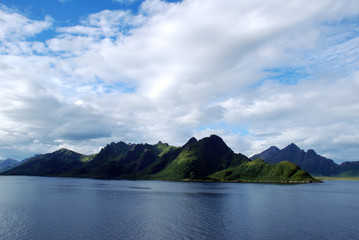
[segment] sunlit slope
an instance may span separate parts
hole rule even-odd
[[[306,172],[301,169],[293,163],[286,161],[281,162],[276,164],[269,164],[260,159],[256,159],[249,162],[244,163],[239,166],[228,168],[228,169],[215,173],[209,176],[211,179],[219,181],[229,181],[270,182],[316,182],[317,180],[312,177]]]

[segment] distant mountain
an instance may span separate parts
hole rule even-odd
[[[311,149],[306,152],[298,147],[293,143],[280,150],[275,147],[271,147],[259,154],[252,156],[251,159],[259,158],[263,160],[268,163],[277,163],[283,161],[289,161],[295,164],[312,175],[317,176],[335,176],[339,175],[346,176],[359,176],[359,162],[347,162],[340,165],[337,164],[332,160],[319,155],[313,150]]]
[[[108,179],[142,179],[188,181],[224,181],[279,182],[313,182],[318,181],[294,164],[287,162],[276,164],[268,164],[258,160],[252,161],[240,153],[236,154],[227,146],[221,138],[215,135],[198,140],[192,137],[183,147],[176,147],[160,142],[154,145],[146,144],[129,144],[122,142],[108,144],[97,155],[86,156],[66,149],[62,149],[52,153],[40,155],[29,159],[21,165],[3,173],[7,175],[28,175],[51,176],[82,177]]]
[[[340,165],[339,166],[339,174],[336,176],[339,177],[358,177],[359,175],[359,161],[356,161],[352,162],[344,162]]]
[[[3,172],[12,168],[20,164],[19,163],[17,160],[16,160],[8,158],[9,159],[1,160],[0,161],[0,172]]]
[[[265,159],[270,158],[270,157],[275,155],[276,154],[280,151],[280,149],[274,146],[271,146],[271,147],[259,154],[254,155],[249,159],[256,159],[260,158],[261,159]]]

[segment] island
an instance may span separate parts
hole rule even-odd
[[[130,144],[122,142],[107,144],[99,153],[91,155],[85,155],[66,149],[61,149],[52,153],[37,155],[25,161],[20,165],[2,173],[2,175],[54,176],[59,177],[73,177],[107,179],[156,180],[183,181],[233,182],[283,183],[307,183],[320,182],[293,162],[285,161],[273,164],[265,162],[261,159],[250,159],[242,154],[233,152],[219,136],[212,135],[199,140],[193,137],[189,139],[187,143],[181,147],[176,147],[160,141],[156,144]]]

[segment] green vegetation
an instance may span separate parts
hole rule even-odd
[[[338,174],[333,177],[342,178],[359,178],[359,162],[345,162],[340,165],[342,171]]]
[[[91,161],[95,158],[96,154],[91,154],[93,155],[82,155],[80,159],[80,161],[86,163],[86,162],[90,162]]]
[[[155,149],[157,150],[159,157],[161,157],[170,151],[177,149],[176,147],[168,145],[169,144],[163,143],[160,141],[155,145]]]
[[[318,181],[294,164],[290,162],[281,162],[277,164],[268,164],[259,159],[252,161],[243,155],[234,153],[224,142],[220,137],[213,135],[198,141],[193,137],[182,147],[176,147],[160,142],[154,145],[144,144],[127,144],[123,142],[109,144],[97,154],[85,156],[66,149],[61,149],[56,152],[37,156],[3,174],[10,175],[27,175],[50,176],[81,177],[107,179],[143,179],[185,181],[218,181],[263,182],[300,183]]]
[[[244,163],[236,167],[230,168],[213,174],[208,177],[213,180],[222,181],[232,181],[255,182],[282,182],[286,183],[307,182],[319,182],[312,177],[306,172],[302,170],[296,165],[290,162],[281,162],[277,164],[269,164],[260,159],[256,159],[249,162]]]
[[[193,139],[186,144],[176,158],[171,162],[167,168],[152,177],[159,179],[174,180],[200,180],[207,179],[207,176],[213,173],[227,168],[231,166],[236,166],[241,164],[243,162],[250,160],[246,157],[239,154],[235,154],[218,136],[212,135],[211,137],[196,141]]]

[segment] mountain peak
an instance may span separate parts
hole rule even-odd
[[[285,148],[283,149],[289,149],[293,151],[301,151],[301,150],[296,144],[292,143]]]
[[[287,146],[292,147],[299,148],[296,144],[292,143]]]
[[[209,138],[211,142],[218,144],[218,143],[223,144],[225,144],[222,138],[218,136],[213,134],[213,136],[212,134]]]
[[[309,149],[307,152],[307,154],[317,155],[317,154],[313,149]]]
[[[169,146],[169,144],[168,143],[164,143],[161,141],[160,141],[156,144],[154,145],[159,146]]]
[[[217,135],[213,134],[209,136],[211,137],[209,138],[216,138],[219,139],[217,138],[221,139],[223,138],[221,138]]]
[[[190,144],[198,142],[196,141],[198,140],[194,137],[191,137],[187,142],[185,145],[189,145]]]
[[[275,146],[272,146],[262,152],[258,154],[253,155],[253,156],[249,158],[253,160],[256,159],[258,159],[259,158],[264,160],[269,157],[272,156],[280,151],[280,149],[279,148]]]
[[[281,150],[279,148],[275,146],[272,146],[267,149],[268,150],[276,152]]]
[[[54,152],[57,153],[62,153],[67,152],[71,152],[73,151],[66,148],[62,148]]]

